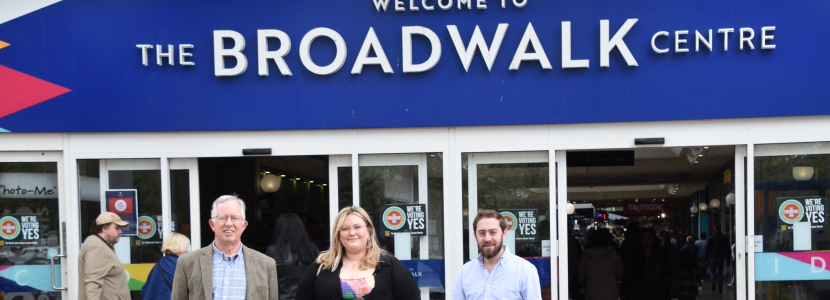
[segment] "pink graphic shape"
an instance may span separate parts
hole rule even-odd
[[[825,270],[830,270],[830,252],[823,251],[821,252],[780,252],[776,254],[778,254],[795,260],[806,264],[813,265],[813,257],[821,258],[825,262],[824,267]],[[822,262],[818,262],[815,266],[818,267],[822,266]]]
[[[72,90],[51,83],[11,69],[7,67],[0,65],[0,95],[0,118],[1,118],[66,93]]]

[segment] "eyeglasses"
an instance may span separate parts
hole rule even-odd
[[[351,228],[348,226],[344,226],[340,228],[340,233],[343,234],[348,234],[353,230],[357,233],[362,232],[365,227],[360,225],[358,225]]]
[[[216,223],[224,224],[228,221],[229,217],[227,216],[223,216],[219,215],[221,216],[216,216],[214,219]],[[237,216],[233,216],[229,218],[233,224],[239,224],[245,221],[241,217]]]

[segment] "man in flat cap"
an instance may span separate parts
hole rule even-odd
[[[82,245],[79,256],[79,300],[118,299],[131,299],[125,269],[116,254],[113,245],[117,243],[122,233],[122,227],[127,227],[128,223],[124,221],[116,214],[109,212],[105,212],[99,215],[90,229],[91,235],[86,238]]]

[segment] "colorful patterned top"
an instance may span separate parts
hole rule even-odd
[[[375,280],[373,275],[368,276],[370,277],[355,279],[346,279],[340,278],[341,287],[343,298],[345,300],[362,300],[365,295],[370,293],[375,284]]]

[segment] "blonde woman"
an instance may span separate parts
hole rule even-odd
[[[171,299],[172,290],[172,286],[178,258],[183,255],[185,255],[190,244],[190,240],[185,236],[179,233],[171,233],[164,242],[161,250],[165,255],[151,270],[141,291],[142,299],[146,300],[157,299]]]
[[[401,262],[378,246],[375,227],[365,210],[356,206],[342,208],[337,217],[332,232],[331,248],[321,253],[302,275],[297,290],[296,299],[320,300],[361,299],[367,300],[378,299],[388,299],[401,300],[420,299],[420,293],[416,281],[408,269]]]

